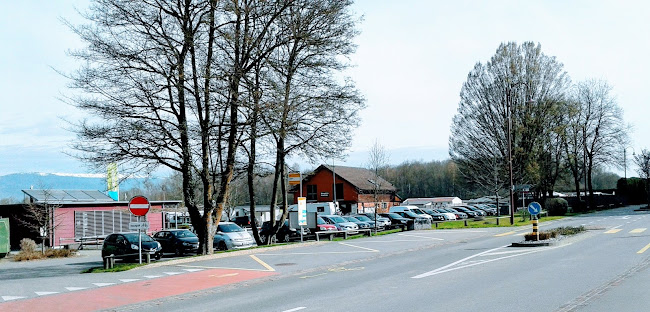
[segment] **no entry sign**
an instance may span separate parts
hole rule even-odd
[[[147,198],[143,196],[136,196],[131,199],[129,203],[129,209],[133,215],[138,216],[145,216],[148,212],[150,208],[150,204]]]

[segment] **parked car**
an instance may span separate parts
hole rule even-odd
[[[437,210],[444,212],[448,212],[453,213],[457,216],[456,217],[458,220],[463,219],[467,219],[468,217],[469,216],[465,213],[454,209],[449,207],[445,207],[447,208],[438,208]]]
[[[377,217],[376,221],[385,228],[391,228],[391,219],[381,216],[381,214],[380,213],[376,213]],[[375,214],[374,212],[372,213],[365,213],[364,215],[371,219],[371,220],[375,220]]]
[[[337,227],[335,225],[327,223],[324,219],[319,216],[317,218],[317,227],[318,231],[337,231]]]
[[[232,222],[220,222],[217,227],[217,233],[215,234],[213,243],[215,249],[220,250],[241,249],[256,246],[256,243],[252,236],[244,229]]]
[[[438,216],[438,221],[455,220],[456,220],[456,215],[452,213],[443,213],[439,211],[437,211],[433,209],[422,209],[424,212],[434,217]]]
[[[300,238],[300,229],[292,228],[289,225],[289,221],[285,220],[284,224],[281,226],[275,236],[279,242],[289,242],[293,239]],[[266,241],[271,235],[272,226],[270,221],[264,221],[259,233],[261,241],[266,244]],[[302,230],[302,235],[306,235],[311,234],[310,228],[303,227]]]
[[[153,235],[154,240],[155,240],[161,244],[163,252],[172,252],[178,256],[182,255],[185,253],[196,253],[199,245],[198,237],[192,232],[186,229],[170,229],[160,231]]]
[[[246,216],[248,215],[244,216],[238,216],[232,219],[232,222],[238,225],[243,228],[246,227],[251,227],[251,220],[250,216]]]
[[[480,215],[476,212],[461,206],[453,206],[452,208],[455,210],[462,212],[468,215],[468,217],[472,217],[473,218],[478,216]]]
[[[398,213],[398,214],[402,212],[411,212],[418,215],[423,218],[430,219],[428,220],[433,221],[433,217],[427,214],[420,210],[417,206],[408,205],[406,206],[394,206],[389,208],[389,212]]]
[[[469,210],[476,212],[478,216],[487,216],[488,214],[488,213],[472,205],[463,205],[460,207],[462,207]]]
[[[339,231],[351,231],[352,233],[356,233],[359,228],[357,224],[348,221],[342,217],[337,215],[320,215],[320,217],[324,219],[327,222],[336,226]]]
[[[128,232],[126,233],[117,233],[109,234],[104,240],[102,247],[102,258],[111,255],[117,256],[115,258],[129,260],[138,259],[139,255],[139,239],[141,242],[143,256],[147,253],[156,259],[160,259],[162,256],[162,248],[161,244],[145,233],[140,233],[140,240],[138,237],[138,232]]]
[[[421,219],[427,219],[416,213],[412,211],[404,211],[402,212],[395,212],[399,215],[405,218],[416,220]]]
[[[354,223],[358,225],[359,229],[367,229],[374,228],[374,226],[371,227],[370,223],[366,222],[364,222],[354,217],[350,216],[342,216],[344,219],[350,222]]]
[[[413,226],[414,222],[412,219],[406,218],[403,217],[396,213],[381,213],[380,215],[383,217],[389,218],[391,221],[392,227],[394,228],[406,226],[406,227]]]
[[[377,229],[382,229],[385,227],[380,222],[376,222],[367,216],[362,214],[354,214],[356,215],[352,215],[352,216],[360,221],[368,223],[370,226],[370,228],[374,229],[376,224]]]

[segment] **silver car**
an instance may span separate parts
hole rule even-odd
[[[251,235],[244,229],[232,222],[220,222],[217,228],[217,232],[214,237],[214,248],[219,250],[242,249],[257,246],[255,241]]]
[[[336,226],[339,231],[349,231],[354,233],[358,232],[359,227],[358,226],[358,225],[352,222],[347,221],[347,220],[340,216],[334,215],[320,215],[320,217],[324,219],[327,222]]]

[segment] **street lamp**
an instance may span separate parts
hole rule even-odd
[[[633,154],[631,155],[635,156],[635,152],[634,148],[630,146],[631,147],[624,147],[624,178],[626,183],[627,183],[627,179],[626,170],[627,163],[626,152],[628,148],[632,148],[633,152]]]

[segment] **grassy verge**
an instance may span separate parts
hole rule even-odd
[[[432,229],[450,229],[471,228],[501,227],[505,227],[530,225],[531,221],[526,218],[525,220],[520,216],[516,216],[514,219],[514,225],[510,225],[510,221],[509,218],[501,218],[497,226],[497,217],[489,217],[484,219],[480,221],[475,221],[472,219],[467,219],[467,226],[465,226],[465,220],[455,221],[448,221],[441,223],[439,223],[437,228],[435,225],[432,225]],[[559,219],[564,217],[558,216],[551,216],[549,217],[544,217],[539,220],[540,223]]]
[[[146,263],[138,264],[140,263],[116,263],[114,267],[110,269],[105,269],[102,267],[96,267],[92,268],[82,271],[82,273],[97,273],[118,272],[130,270],[134,268],[146,265]]]

